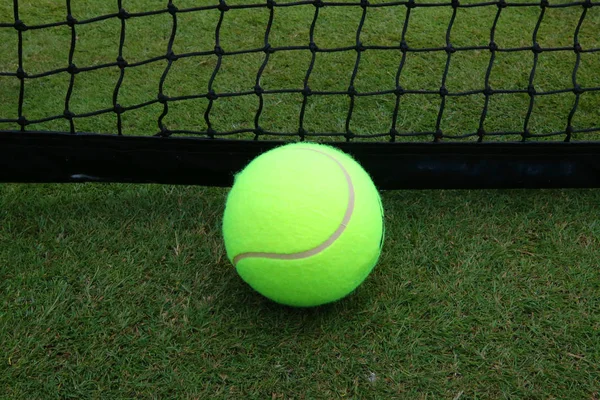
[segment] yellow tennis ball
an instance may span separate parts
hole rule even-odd
[[[227,200],[223,218],[223,233],[227,255],[243,280],[264,296],[278,303],[299,307],[309,307],[337,301],[354,291],[370,273],[378,261],[384,236],[383,210],[379,193],[367,172],[350,155],[330,146],[303,142],[281,146],[262,154],[249,163],[245,169],[237,175]]]

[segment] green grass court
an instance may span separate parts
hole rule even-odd
[[[600,313],[598,255],[600,250],[599,195],[597,190],[533,191],[430,191],[388,192],[383,195],[388,236],[380,264],[354,295],[334,305],[303,311],[277,306],[248,289],[225,259],[219,226],[226,190],[183,187],[116,185],[29,186],[4,184],[1,188],[1,223],[2,307],[0,331],[2,354],[0,384],[7,398],[272,398],[453,398],[463,392],[462,398],[555,398],[592,399],[598,396]]]
[[[0,186],[0,399],[130,398],[251,399],[600,399],[600,191],[592,190],[389,191],[383,193],[387,239],[378,266],[353,295],[335,304],[303,311],[279,306],[254,293],[239,278],[225,256],[220,229],[227,189],[179,186],[112,184],[34,185],[4,184]],[[170,15],[128,19],[125,53],[131,62],[164,54],[171,27]],[[31,74],[66,66],[70,32],[65,28],[26,32],[25,67]],[[79,27],[75,61],[79,67],[113,61],[116,55],[120,24],[113,19]],[[228,11],[221,31],[224,48],[261,47],[268,13],[263,10]],[[68,76],[59,75],[27,81],[24,113],[31,119],[62,113]],[[77,75],[71,109],[81,113],[110,106],[118,70]],[[316,37],[320,47],[352,45],[361,8],[324,8]],[[212,57],[178,60],[164,89],[172,96],[204,92],[215,62]],[[176,53],[212,48],[218,12],[180,14]],[[459,10],[452,33],[455,46],[486,45],[496,7]],[[306,44],[313,6],[278,8],[271,38],[272,44]],[[138,104],[153,98],[166,63],[161,61],[127,71],[120,95],[122,105]],[[457,91],[482,87],[490,52],[466,52],[454,54],[447,87]],[[412,46],[443,45],[450,9],[416,9],[408,32]],[[366,52],[356,82],[357,90],[375,90],[394,85],[398,54]],[[264,54],[226,58],[214,86],[217,93],[250,89]],[[527,46],[540,9],[535,8],[507,9],[499,24],[496,41],[503,47]],[[264,87],[301,87],[309,56],[293,53],[274,54],[261,83]],[[400,37],[405,8],[369,10],[362,37],[364,43],[394,44]],[[542,46],[570,46],[581,9],[549,9],[538,34]],[[438,89],[446,54],[408,54],[404,86]],[[539,97],[530,125],[537,133],[561,130],[572,106],[573,94]],[[541,53],[536,85],[539,90],[571,87],[574,53]],[[356,103],[353,131],[368,134],[389,130],[394,95]],[[318,54],[313,87],[346,87],[357,54]],[[521,130],[528,96],[494,96],[487,121],[490,130]],[[526,87],[533,57],[509,53],[499,55],[491,77],[494,88]],[[343,130],[348,100],[313,97],[306,116],[313,131]],[[483,96],[450,99],[443,126],[448,135],[476,130]],[[225,130],[254,125],[255,97],[226,99],[212,112],[216,127]],[[300,98],[267,96],[261,124],[273,130],[296,130]],[[407,97],[398,122],[405,130],[430,130],[438,112],[439,98]],[[204,100],[177,103],[170,110],[165,122],[173,129],[203,129]],[[21,18],[30,25],[64,19],[64,1],[21,1]],[[125,134],[156,134],[160,105],[124,113]],[[599,126],[600,92],[584,94],[573,124],[579,127]],[[18,79],[0,76],[0,118],[16,116]],[[16,71],[16,31],[0,28],[0,71]],[[600,86],[600,53],[583,54],[577,80],[584,87]],[[580,41],[586,47],[600,47],[600,7],[592,7],[581,30]],[[116,2],[73,1],[73,13],[81,20],[117,11]],[[79,131],[115,133],[114,114],[76,120]],[[165,0],[122,1],[131,12],[165,8]],[[0,22],[12,21],[12,1],[0,3]],[[68,130],[68,122],[60,120],[39,125],[39,129]],[[179,0],[178,8],[191,7],[199,2]],[[597,133],[575,138],[597,140]]]

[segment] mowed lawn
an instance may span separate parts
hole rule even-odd
[[[383,193],[388,234],[380,264],[353,295],[333,305],[303,310],[278,306],[255,293],[240,280],[224,255],[219,223],[227,190],[193,187],[81,184],[64,186],[4,185],[0,187],[0,349],[0,384],[4,398],[205,398],[384,399],[467,398],[598,399],[600,368],[600,270],[600,223],[597,218],[600,193],[596,190],[510,191],[400,191]]]
[[[279,306],[254,293],[238,276],[225,255],[220,228],[227,189],[160,185],[98,184],[41,185],[1,184],[0,189],[0,399],[96,398],[283,399],[600,399],[600,190],[383,191],[387,236],[381,260],[365,283],[348,298],[328,306],[302,310]],[[124,55],[132,63],[165,54],[173,19],[165,13],[128,19]],[[66,66],[71,31],[63,27],[25,32],[25,70],[33,74]],[[74,62],[81,67],[114,61],[118,48],[120,21],[114,18],[79,27]],[[269,12],[261,8],[228,11],[221,28],[224,49],[261,48]],[[83,113],[110,107],[119,69],[113,68],[77,74],[70,106],[75,113]],[[32,120],[62,113],[69,77],[65,73],[26,81],[24,113]],[[217,58],[201,56],[176,60],[163,89],[170,97],[205,93]],[[353,45],[362,8],[324,7],[315,30],[317,42],[322,48]],[[212,49],[219,11],[179,13],[175,53]],[[313,5],[277,8],[270,40],[273,46],[306,45],[314,10]],[[415,8],[407,34],[411,47],[444,46],[451,8]],[[365,51],[355,83],[358,91],[393,89],[399,58],[393,51]],[[311,53],[289,51],[273,54],[260,83],[266,88],[301,88]],[[166,63],[162,60],[127,70],[118,101],[125,107],[155,99]],[[213,87],[218,94],[252,89],[264,53],[225,57]],[[346,90],[357,55],[352,52],[319,53],[310,85],[315,90]],[[370,8],[361,37],[365,44],[394,45],[400,40],[406,7]],[[496,7],[460,9],[451,34],[454,46],[487,45]],[[447,84],[451,92],[482,88],[489,59],[487,50],[454,53]],[[407,88],[438,90],[447,56],[445,52],[408,54],[403,84]],[[500,19],[496,40],[501,47],[529,46],[540,8],[508,8]],[[344,131],[348,97],[313,96],[307,108],[306,127],[314,132]],[[389,130],[395,95],[358,99],[352,129],[357,133],[372,134]],[[223,131],[253,126],[257,97],[219,98],[211,114],[216,129]],[[572,93],[539,97],[531,121],[532,131],[542,133],[563,129],[575,97]],[[570,46],[582,8],[549,9],[538,34],[542,46]],[[442,126],[448,135],[472,132],[478,127],[483,95],[449,98]],[[431,131],[437,116],[439,96],[407,95],[398,117],[398,128],[408,131]],[[526,88],[533,58],[531,53],[500,53],[490,79],[494,88]],[[541,53],[536,89],[571,88],[575,55],[571,52]],[[494,95],[490,103],[489,130],[521,130],[529,99],[527,95]],[[297,131],[300,95],[265,96],[262,126],[279,131]],[[171,129],[203,130],[206,99],[174,102],[164,120]],[[66,11],[63,1],[19,1],[22,21],[32,25],[65,19]],[[156,134],[162,106],[154,105],[123,113],[124,135]],[[15,118],[19,84],[16,77],[0,76],[0,119]],[[598,127],[599,92],[582,94],[575,127]],[[16,70],[16,31],[0,28],[0,72]],[[579,33],[583,48],[600,47],[600,6],[591,8]],[[599,52],[582,55],[578,81],[583,87],[600,87]],[[72,1],[73,14],[81,20],[118,11],[116,2]],[[77,131],[116,133],[114,114],[76,119]],[[167,1],[123,0],[123,6],[132,12],[164,9]],[[13,20],[12,1],[0,3],[0,23]],[[68,122],[56,119],[30,128],[68,130]],[[199,5],[199,1],[176,1],[180,9]],[[15,124],[0,123],[0,130],[16,128]],[[575,138],[597,140],[594,133]],[[490,137],[485,140],[505,140],[519,137]],[[228,5],[260,3],[237,0]],[[417,135],[406,140],[431,140]]]

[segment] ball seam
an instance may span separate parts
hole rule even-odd
[[[281,260],[296,260],[310,257],[320,253],[330,247],[343,233],[346,229],[349,222],[353,214],[355,206],[355,194],[354,185],[351,177],[348,171],[340,161],[335,157],[321,150],[309,148],[302,148],[299,150],[306,150],[316,152],[326,156],[335,162],[342,171],[346,180],[348,187],[348,202],[344,216],[339,226],[328,239],[314,248],[299,252],[291,253],[257,252],[249,252],[241,253],[235,256],[232,261],[235,267],[241,260],[251,258],[263,258]]]

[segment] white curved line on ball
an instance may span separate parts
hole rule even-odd
[[[325,152],[315,149],[306,148],[301,150],[313,151],[324,155],[334,161],[342,171],[348,184],[349,197],[347,207],[342,221],[334,233],[325,241],[316,247],[305,251],[294,253],[280,253],[258,252],[250,252],[242,253],[234,257],[233,262],[235,267],[239,261],[248,258],[263,258],[283,260],[295,260],[313,256],[323,251],[332,245],[342,234],[345,230],[350,220],[354,210],[355,204],[355,192],[352,180],[349,173],[340,161]]]

